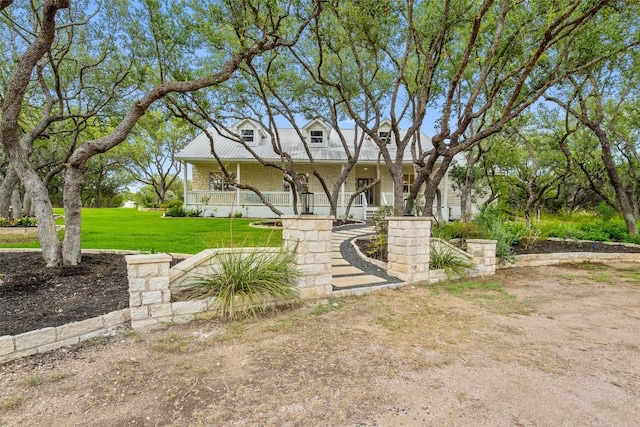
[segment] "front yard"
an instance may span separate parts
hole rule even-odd
[[[125,332],[111,339],[97,338],[79,348],[60,350],[0,366],[0,426],[97,425],[149,425],[153,426],[212,425],[443,425],[635,425],[640,417],[640,275],[635,264],[619,264],[612,267],[593,264],[505,270],[485,280],[450,282],[434,286],[412,286],[355,298],[338,299],[261,319],[227,324],[205,320],[184,325],[167,325],[155,332]]]

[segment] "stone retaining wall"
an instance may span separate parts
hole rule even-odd
[[[38,231],[37,227],[0,227],[0,235],[22,235],[33,236],[38,237]]]
[[[516,256],[516,262],[508,264],[500,264],[496,267],[500,269],[518,267],[529,267],[553,265],[573,263],[605,262],[640,262],[640,253],[605,253],[583,252],[569,252],[566,253],[530,254]]]
[[[93,318],[56,327],[50,327],[28,332],[14,336],[10,335],[0,337],[0,364],[16,359],[38,353],[42,353],[63,347],[76,344],[110,332],[123,326],[128,326],[130,320],[129,309],[124,309]]]

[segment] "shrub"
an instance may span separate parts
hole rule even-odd
[[[204,210],[196,209],[193,209],[185,211],[185,215],[188,217],[199,217],[202,215],[203,211]]]
[[[37,223],[36,218],[32,217],[22,217],[14,220],[14,224],[15,226],[28,227],[36,227]]]
[[[603,202],[601,202],[597,207],[598,216],[604,221],[608,221],[612,219],[616,214],[616,210],[614,208]]]
[[[503,213],[495,206],[492,205],[482,210],[476,217],[475,220],[478,225],[487,232],[489,238],[497,241],[496,248],[496,256],[504,262],[513,260],[513,253],[512,246],[520,242],[525,235],[530,231],[523,223],[508,223]]]
[[[455,239],[481,239],[488,238],[488,233],[477,224],[473,222],[452,222],[434,228],[434,236],[436,235],[446,240]]]
[[[209,274],[199,276],[184,286],[189,299],[197,299],[215,297],[212,309],[216,314],[224,320],[233,320],[239,317],[253,317],[263,312],[276,309],[275,303],[296,303],[300,301],[300,295],[299,290],[293,281],[300,273],[295,264],[295,251],[266,252],[258,250],[254,250],[246,255],[236,251],[222,253],[217,256],[219,263]]]
[[[177,199],[173,198],[175,199],[166,202],[160,205],[161,208],[169,209],[175,207],[179,206],[182,207],[182,201],[179,199]]]
[[[187,211],[181,206],[183,205],[176,205],[178,206],[173,206],[167,209],[165,213],[165,216],[172,217],[183,217],[187,216]]]
[[[627,236],[626,224],[622,221],[612,220],[606,220],[608,221],[603,221],[596,224],[589,230],[593,233],[598,233],[604,237],[603,239],[598,239],[590,237],[586,240],[602,240],[623,241]]]
[[[469,260],[457,254],[447,247],[438,247],[431,243],[429,266],[430,269],[440,269],[444,270],[448,277],[462,277],[466,275],[467,269],[473,268],[473,263]]]
[[[11,221],[4,217],[0,217],[0,227],[7,227],[11,226]]]
[[[376,238],[371,240],[368,244],[367,251],[368,256],[381,252],[386,252],[387,246],[388,224],[387,217],[397,215],[393,206],[383,206],[376,210],[376,211],[372,218],[374,225],[374,230],[376,234]]]

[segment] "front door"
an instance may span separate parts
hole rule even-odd
[[[374,180],[371,178],[357,178],[356,188],[358,189],[358,190],[363,188],[370,184]],[[367,202],[368,205],[373,205],[374,201],[373,196],[373,188],[370,188],[364,192]]]

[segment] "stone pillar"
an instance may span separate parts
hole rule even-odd
[[[387,243],[388,257],[387,269],[389,274],[409,283],[428,280],[430,249],[431,218],[419,217],[389,217],[388,222],[388,239]]]
[[[171,293],[169,289],[169,270],[172,257],[166,254],[155,254],[151,255],[130,255],[125,257],[127,263],[130,299],[131,324],[133,329],[142,328],[156,324],[162,321],[170,321],[172,316],[171,299]]]
[[[283,246],[288,249],[296,251],[296,264],[303,274],[297,280],[298,285],[301,289],[303,298],[309,299],[325,297],[332,292],[331,279],[331,238],[333,222],[332,217],[315,215],[302,215],[298,216],[282,216],[283,234]]]
[[[478,276],[491,275],[495,274],[496,268],[496,246],[497,242],[495,240],[475,239],[467,239],[467,251],[473,258],[475,266],[475,275]]]

